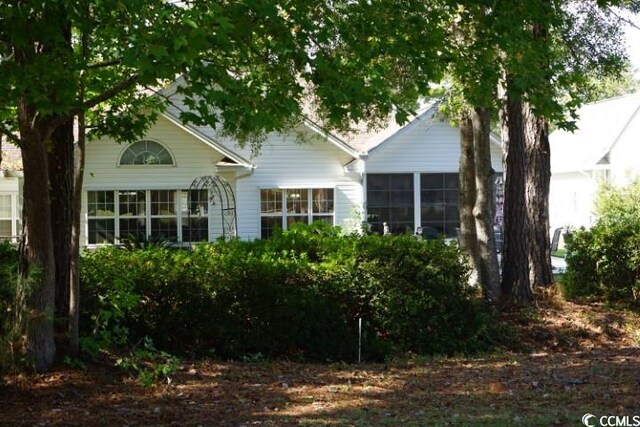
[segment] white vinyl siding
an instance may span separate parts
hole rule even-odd
[[[262,189],[293,189],[330,188],[334,190],[334,224],[346,230],[352,230],[359,225],[359,215],[362,210],[363,190],[360,174],[346,173],[343,166],[354,158],[325,140],[317,138],[307,142],[297,142],[294,137],[272,134],[264,142],[259,154],[252,160],[257,166],[253,173],[238,177],[236,181],[239,238],[250,239],[261,238],[261,226],[260,194]]]

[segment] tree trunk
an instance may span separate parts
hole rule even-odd
[[[494,173],[491,162],[490,131],[490,112],[484,108],[476,107],[472,116],[474,148],[475,182],[476,195],[473,213],[475,220],[475,228],[477,236],[477,246],[480,268],[479,273],[485,296],[489,301],[496,302],[500,299],[501,292],[500,285],[500,274],[496,248],[495,235],[493,229],[495,213],[493,189]]]
[[[66,336],[68,328],[69,300],[69,270],[70,266],[73,182],[73,152],[74,146],[73,119],[68,119],[53,132],[51,148],[48,153],[49,175],[50,186],[49,190],[51,205],[51,219],[56,275],[55,307],[57,343],[59,347],[67,341]]]
[[[459,187],[460,245],[461,249],[467,254],[471,269],[470,283],[474,286],[483,285],[480,273],[481,268],[477,242],[476,228],[476,224],[473,213],[476,197],[476,171],[474,161],[474,144],[472,123],[471,119],[467,114],[463,114],[460,120],[460,137],[461,151],[459,177]]]
[[[506,93],[503,97],[503,104],[501,112],[503,143],[505,152],[504,159],[505,182],[504,189],[504,238],[502,266],[502,300],[507,306],[520,305],[529,305],[534,301],[529,278],[529,235],[526,204],[525,187],[525,149],[522,101],[513,97],[508,90],[510,84],[508,76],[506,82],[507,88]]]
[[[69,319],[69,350],[71,355],[75,357],[79,354],[79,330],[80,284],[79,269],[80,247],[81,225],[81,208],[82,192],[85,163],[86,131],[84,114],[80,114],[78,118],[78,142],[77,146],[78,156],[74,180],[72,211],[72,226],[70,256],[70,296]],[[81,96],[83,91],[81,88]]]
[[[550,149],[548,135],[548,126],[545,117],[536,116],[529,106],[525,105],[524,115],[526,126],[525,140],[526,144],[526,194],[529,228],[530,226],[529,259],[529,273],[532,286],[549,286],[553,284],[553,278],[551,264],[549,209],[550,171]]]
[[[25,330],[27,339],[26,346],[27,354],[32,358],[36,372],[44,372],[52,365],[55,356],[54,327],[53,321],[55,286],[55,264],[53,254],[51,219],[51,209],[48,190],[49,182],[46,143],[46,127],[39,123],[34,109],[22,101],[18,108],[19,125],[22,144],[21,149],[24,173],[23,232],[20,247],[20,277],[18,294],[24,303],[22,320],[18,326]]]

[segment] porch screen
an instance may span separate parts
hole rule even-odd
[[[367,174],[367,220],[371,227],[371,231],[383,234],[385,222],[388,226],[390,232],[395,234],[414,233],[414,189],[413,174]]]

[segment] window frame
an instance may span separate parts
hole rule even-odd
[[[18,208],[19,197],[17,193],[13,192],[1,192],[0,196],[4,196],[8,197],[9,203],[9,216],[5,217],[0,217],[0,221],[8,221],[10,226],[10,236],[0,236],[0,240],[8,240],[12,242],[16,242],[19,234],[19,230],[20,218],[18,214],[19,209]]]
[[[119,154],[117,162],[116,167],[121,168],[169,168],[177,166],[176,158],[166,145],[159,141],[152,138],[145,138],[129,144],[125,146],[123,150]],[[143,143],[147,143],[151,142],[159,146],[164,149],[171,159],[171,164],[162,163],[154,164],[146,164],[122,163],[123,156],[137,144]]]
[[[335,198],[336,192],[335,187],[316,186],[312,187],[298,186],[294,187],[271,187],[259,188],[259,236],[261,239],[268,238],[274,229],[271,227],[265,236],[265,227],[263,227],[263,218],[279,219],[279,225],[281,230],[287,230],[289,226],[289,219],[305,219],[302,221],[292,221],[291,224],[295,222],[303,222],[309,225],[318,220],[321,221],[329,217],[331,227],[335,225],[335,215],[336,205]],[[323,212],[315,208],[314,192],[320,190],[330,191],[330,198],[326,196],[320,201],[323,203],[329,203],[329,212]],[[296,202],[289,204],[288,194],[294,192],[306,192],[304,201]],[[263,200],[263,192],[272,192],[280,192],[280,200]],[[264,212],[263,207],[265,203],[271,203],[275,206],[273,212]],[[300,205],[300,210],[306,209],[307,212],[290,212],[289,206],[295,211],[296,203]]]
[[[455,229],[460,227],[459,212],[459,173],[455,172],[422,172],[420,175],[420,227],[432,227],[436,229],[447,237],[455,237]],[[442,208],[441,218],[437,220],[433,219],[426,219],[424,209],[429,207]],[[437,187],[424,185],[424,180],[429,176],[437,176],[438,174],[441,178],[442,184]],[[426,192],[436,193],[440,193],[439,198],[441,200],[436,202],[427,200],[424,196]],[[454,219],[450,219],[447,212],[455,206],[455,212]],[[447,180],[455,177],[457,181],[455,186],[449,186]],[[455,201],[451,201],[451,194],[447,193],[456,193]],[[449,232],[446,231],[449,227]]]
[[[178,245],[196,243],[203,240],[193,241],[189,241],[185,240],[186,235],[183,227],[188,225],[188,206],[183,206],[183,193],[187,193],[187,204],[189,189],[164,189],[145,189],[117,190],[89,189],[85,191],[86,208],[85,215],[86,222],[85,231],[86,242],[89,247],[94,247],[111,244],[121,244],[123,239],[127,236],[121,236],[121,226],[120,221],[130,219],[144,219],[145,223],[144,229],[145,229],[144,235],[146,239],[152,238],[152,222],[154,219],[171,218],[175,218],[176,230],[176,238],[174,243]],[[90,192],[109,192],[113,194],[114,200],[114,214],[111,216],[90,216],[88,202]],[[120,213],[120,194],[130,192],[144,192],[144,214],[122,216]],[[114,225],[113,242],[90,242],[89,223],[93,220],[103,220],[109,219],[114,221]],[[158,191],[173,192],[175,215],[152,214],[152,192]],[[199,233],[206,235],[206,241],[210,240],[211,225],[209,221],[212,210],[212,206],[210,196],[208,190],[203,190],[207,192],[205,196],[207,205],[206,212],[200,217],[204,217],[208,219],[203,222],[207,229],[201,227]]]

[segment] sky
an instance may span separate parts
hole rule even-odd
[[[626,32],[626,38],[629,56],[632,64],[636,70],[636,76],[640,77],[640,15],[635,15],[632,19],[636,26],[627,25]]]

